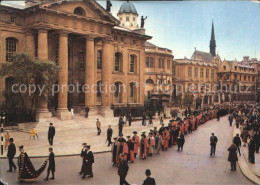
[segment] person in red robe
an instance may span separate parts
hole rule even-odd
[[[134,143],[132,141],[130,136],[127,136],[127,140],[128,139],[126,143],[128,147],[128,150],[127,161],[131,161],[129,162],[133,163],[135,158],[134,155]]]
[[[147,148],[148,144],[147,139],[145,135],[146,134],[142,134],[141,136],[140,143],[140,150],[139,154],[140,158],[145,159],[146,159],[147,152]]]
[[[169,128],[167,127],[165,127],[165,130],[163,132],[163,144],[162,142],[163,146],[163,150],[167,150],[168,148],[169,141],[170,137]]]
[[[134,136],[132,137],[132,141],[134,144],[134,158],[135,156],[135,159],[138,154],[139,140],[139,136],[137,136],[137,132],[135,131],[133,132]]]

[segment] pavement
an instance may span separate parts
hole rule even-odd
[[[230,171],[230,164],[228,161],[228,153],[227,148],[231,145],[234,128],[229,126],[227,117],[222,117],[219,122],[214,119],[200,126],[197,131],[194,132],[185,136],[185,142],[183,152],[178,152],[176,146],[169,148],[168,151],[161,151],[159,155],[154,155],[144,160],[137,158],[134,163],[129,163],[129,170],[126,179],[129,183],[138,185],[142,184],[145,177],[144,171],[148,168],[151,170],[152,176],[156,179],[156,184],[163,185],[189,185],[193,184],[202,185],[229,185],[233,184],[240,185],[254,184],[246,178],[238,168],[236,172]],[[32,185],[80,185],[84,184],[103,185],[114,185],[119,184],[119,178],[116,167],[112,167],[111,158],[111,153],[100,153],[95,155],[95,161],[93,168],[94,178],[90,179],[81,179],[78,173],[81,166],[82,160],[79,156],[68,156],[56,157],[56,165],[55,180],[53,181],[44,182],[46,171],[35,181],[26,183]],[[17,172],[7,173],[8,165],[8,161],[5,159],[0,159],[0,177],[11,185],[22,184],[17,181]],[[209,156],[210,151],[209,138],[213,131],[218,138],[218,142],[215,156]],[[31,161],[37,170],[42,164],[44,160],[43,158],[32,158]]]
[[[242,157],[239,158],[238,163],[239,166],[243,174],[250,180],[256,184],[260,184],[260,155],[259,153],[255,153],[255,164],[251,164],[248,160],[248,146],[243,146],[243,143],[240,149]],[[240,129],[234,128],[233,136],[235,136],[238,132],[240,136],[241,131]]]
[[[38,124],[36,127],[38,131],[39,139],[36,136],[36,139],[29,139],[29,132],[20,132],[15,130],[11,130],[11,134],[14,139],[14,142],[16,146],[24,145],[24,149],[30,157],[45,157],[49,155],[48,150],[49,146],[48,139],[47,139],[49,123],[52,122],[56,130],[53,147],[56,155],[57,156],[78,155],[82,148],[82,143],[86,143],[91,146],[92,151],[96,153],[103,152],[107,152],[111,150],[111,148],[107,147],[106,138],[106,132],[109,124],[111,125],[113,130],[113,137],[118,136],[118,118],[105,118],[101,116],[90,116],[89,118],[79,115],[75,115],[74,119],[70,120],[62,121],[54,117],[48,120],[40,122]],[[139,136],[145,130],[147,134],[154,126],[161,127],[159,120],[153,120],[153,126],[142,126],[141,120],[132,122],[132,126],[127,126],[123,128],[123,134],[125,138],[128,135],[133,135],[133,131],[137,131]],[[101,122],[101,135],[97,136],[96,120],[98,117]],[[168,125],[169,119],[165,119],[164,123]],[[4,155],[0,157],[6,156],[6,151],[4,151]],[[18,151],[16,157],[18,157]]]

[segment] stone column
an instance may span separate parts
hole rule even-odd
[[[41,60],[47,60],[48,58],[48,31],[45,29],[39,29],[38,32],[38,59]],[[47,119],[51,118],[52,115],[51,114],[48,110],[48,99],[47,94],[48,94],[45,90],[45,94],[46,98],[45,100],[39,100],[37,104],[36,121],[46,120]]]
[[[59,35],[59,56],[58,63],[59,67],[58,76],[58,83],[59,87],[58,96],[58,107],[57,111],[58,113],[58,117],[62,120],[66,120],[71,119],[71,114],[68,110],[67,106],[68,90],[67,92],[68,82],[68,34],[66,33],[62,33],[62,31]]]
[[[86,37],[86,52],[85,71],[85,106],[87,106],[90,108],[94,108],[95,104],[94,99],[96,88],[94,76],[95,67],[94,62],[95,58],[94,57],[94,38],[92,37]]]
[[[112,59],[111,54],[115,52],[111,52],[111,48],[112,48],[110,44],[110,40],[111,39],[107,38],[103,40],[102,59],[102,68],[101,81],[102,85],[101,98],[101,109],[100,114],[107,117],[113,117],[113,112],[110,108],[111,96],[111,92],[110,94],[109,87],[111,82],[110,80],[112,71],[111,69],[113,65],[112,64]]]
[[[26,32],[25,37],[25,50],[30,56],[35,57],[35,46],[34,33],[31,29],[30,31]]]

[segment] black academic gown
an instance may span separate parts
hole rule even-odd
[[[84,171],[84,175],[93,175],[92,169],[92,165],[94,162],[94,156],[92,152],[93,151],[89,151],[87,152],[86,153],[86,154],[84,158],[84,163],[85,163],[84,167],[85,165]]]

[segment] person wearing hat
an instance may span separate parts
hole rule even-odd
[[[108,148],[112,143],[111,138],[112,140],[113,131],[111,127],[111,125],[109,125],[107,131],[107,136],[108,146],[107,144]]]
[[[48,181],[49,177],[50,171],[52,172],[52,177],[49,179],[54,180],[55,178],[54,174],[55,170],[55,160],[54,158],[55,156],[53,152],[53,148],[51,147],[49,147],[49,165],[47,171],[47,175],[45,179],[43,180]]]
[[[9,143],[7,155],[9,163],[9,170],[6,172],[12,172],[12,168],[14,168],[14,172],[17,168],[15,164],[14,165],[13,159],[16,153],[16,148],[14,143],[12,142],[14,142],[13,138],[10,138],[9,141]]]
[[[4,134],[5,140],[5,144],[4,149],[6,150],[9,144],[9,140],[11,137],[10,131],[8,130],[7,129],[5,136]]]
[[[153,132],[150,132],[147,139],[148,141],[147,140],[148,146],[147,144],[148,148],[148,156],[152,156],[153,152],[153,150],[155,143],[154,139]]]
[[[49,126],[48,135],[48,140],[51,147],[53,144],[53,139],[55,135],[55,126],[54,128],[53,123],[48,124],[51,126]]]
[[[134,143],[132,141],[130,136],[127,136],[127,142],[126,143],[128,147],[128,152],[127,159],[128,163],[130,161],[132,163],[133,163],[135,158],[134,157]]]
[[[157,127],[154,127],[153,134],[154,132],[154,136],[156,136],[156,134],[158,131],[157,132]]]
[[[134,144],[134,158],[135,156],[135,159],[138,154],[139,140],[139,136],[138,136],[136,131],[133,132],[134,136],[132,137],[132,141]]]
[[[85,162],[84,166],[85,164],[84,172],[82,178],[85,178],[87,174],[88,175],[90,175],[86,178],[93,178],[92,166],[94,162],[94,156],[92,151],[90,151],[90,145],[87,145],[86,148],[86,154],[84,158],[84,164]]]
[[[128,152],[128,146],[125,139],[122,137],[122,134],[119,139],[119,154],[124,154],[124,159],[127,160]]]
[[[111,150],[112,154],[112,161],[113,165],[111,166],[118,166],[118,164],[119,158],[118,160],[119,154],[119,146],[117,138],[118,139],[116,136],[114,139],[113,137],[114,141],[112,144]]]
[[[139,154],[140,158],[145,159],[146,159],[148,144],[147,139],[144,133],[140,136],[142,137],[140,141],[140,150]]]
[[[149,176],[151,176],[151,172],[150,169],[146,169],[145,174],[147,178],[144,180],[143,185],[156,185],[155,179],[151,177]]]
[[[161,128],[159,129],[159,133],[162,137],[162,134],[164,130],[164,124],[162,124]]]
[[[80,173],[79,171],[79,175],[82,175],[83,174],[84,164],[84,158],[86,154],[86,147],[87,143],[83,143],[82,146],[81,155],[80,155],[82,159],[82,163]]]
[[[162,142],[163,147],[164,148],[162,149],[167,151],[169,144],[170,136],[169,129],[170,128],[166,127],[165,128],[162,135],[163,143]]]
[[[162,136],[158,133],[160,132],[157,132],[155,138],[155,147],[154,147],[156,154],[159,154],[159,152],[162,147]]]
[[[178,139],[177,137],[177,141],[178,151],[182,151],[183,150],[184,142],[185,144],[185,139],[184,134],[180,133]]]
[[[101,123],[98,118],[96,123],[97,129],[97,135],[100,135],[101,133]]]
[[[120,154],[120,162],[118,168],[118,174],[120,177],[120,185],[131,185],[124,179],[126,179],[127,173],[129,169],[129,167],[127,161],[125,159],[123,154]]]

